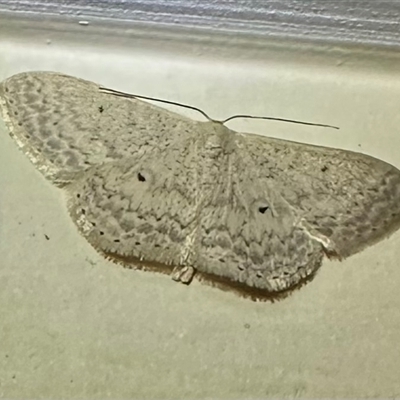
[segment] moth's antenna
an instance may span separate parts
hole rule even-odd
[[[149,100],[163,103],[178,106],[196,111],[200,113],[210,121],[213,122],[218,122],[224,124],[229,121],[238,118],[257,119],[278,121],[299,124],[311,126],[326,127],[326,128],[339,129],[339,127],[323,124],[312,123],[294,120],[280,118],[270,117],[260,117],[248,115],[235,115],[228,118],[222,121],[215,120],[210,117],[202,110],[196,107],[176,102],[156,98],[133,94],[131,94],[103,87],[99,87],[100,91],[107,94],[111,94],[120,97],[128,98]]]
[[[196,111],[200,113],[210,121],[215,122],[217,122],[216,121],[209,117],[205,112],[200,109],[193,106],[188,105],[176,102],[166,100],[150,97],[140,95],[130,94],[111,89],[106,88],[104,87],[100,87],[100,91],[101,91],[105,93],[112,94],[120,97],[131,98],[135,98],[155,101],[167,104],[174,105],[189,109]]]
[[[227,122],[236,118],[258,119],[278,121],[292,123],[313,126],[323,127],[335,129],[339,129],[341,128],[335,126],[323,124],[305,122],[296,120],[287,119],[271,117],[260,117],[248,115],[235,115],[228,118],[221,122],[223,125]]]

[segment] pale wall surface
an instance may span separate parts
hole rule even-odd
[[[398,340],[400,327],[400,232],[342,263],[326,261],[313,282],[279,303],[255,303],[195,282],[188,287],[177,284],[166,276],[123,269],[101,258],[80,235],[67,214],[62,192],[48,183],[17,148],[1,124],[0,131],[0,398],[259,398],[268,396],[327,397],[400,396],[400,349]],[[232,125],[243,130],[361,151],[400,166],[399,104],[400,88],[397,60],[381,54],[357,54],[331,48],[324,52],[268,46],[254,56],[250,49],[222,50],[135,39],[127,34],[121,40],[98,36],[94,26],[73,26],[58,30],[49,25],[22,26],[3,20],[0,24],[0,80],[24,70],[54,70],[93,80],[118,89],[185,102],[202,108],[216,118],[238,113],[278,116],[339,125],[340,131],[264,122],[244,121]]]

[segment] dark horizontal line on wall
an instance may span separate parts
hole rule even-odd
[[[205,30],[239,35],[250,35],[260,37],[284,37],[352,43],[396,46],[400,46],[400,2],[396,1],[314,0],[273,1],[267,0],[124,0],[126,1],[110,0],[34,1],[29,0],[19,1],[10,1],[0,0],[0,12],[19,14],[46,14],[84,19],[104,19],[124,21],[128,23],[146,23],[166,26]]]

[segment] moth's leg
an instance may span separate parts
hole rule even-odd
[[[180,282],[184,284],[190,284],[196,272],[195,268],[194,268],[190,266],[178,266],[173,269],[172,274],[172,279],[175,281]]]

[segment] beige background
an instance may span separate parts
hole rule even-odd
[[[123,269],[101,258],[79,234],[66,212],[62,192],[48,183],[17,148],[1,122],[0,127],[0,398],[190,398],[333,397],[400,396],[400,290],[400,232],[342,263],[326,261],[314,281],[284,300],[276,303],[256,303],[195,282],[188,287],[174,283],[168,276]],[[238,113],[275,116],[339,125],[341,131],[259,121],[238,121],[229,126],[245,131],[361,151],[400,166],[400,85],[396,55],[360,51],[270,44],[253,48],[183,43],[140,39],[131,32],[116,38],[98,32],[96,26],[81,26],[73,22],[62,29],[49,25],[21,26],[7,20],[0,21],[0,80],[24,70],[55,70],[89,79],[117,89],[184,102],[200,107],[217,119]]]

